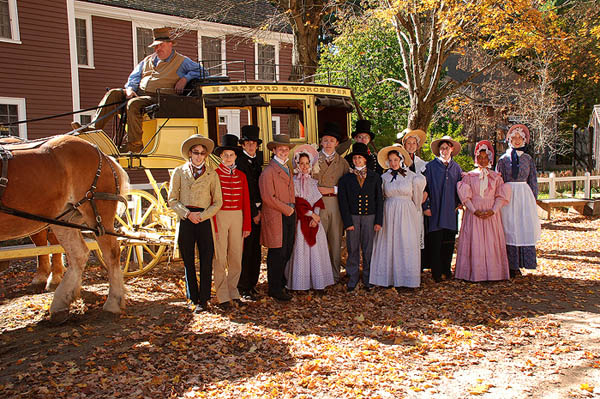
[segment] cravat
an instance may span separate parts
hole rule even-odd
[[[204,166],[198,167],[192,166],[193,173],[194,179],[196,179],[200,177],[203,174],[204,170]]]

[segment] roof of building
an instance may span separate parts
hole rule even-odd
[[[280,12],[267,0],[176,0],[169,2],[162,0],[85,0],[87,2],[168,15],[214,22],[250,28],[256,28],[261,26],[268,20],[274,19],[281,20],[281,18],[272,18]],[[290,32],[288,27],[277,27],[277,31]]]

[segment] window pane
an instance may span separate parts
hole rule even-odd
[[[82,125],[86,125],[90,123],[91,123],[92,119],[92,115],[82,114],[80,116],[80,120]]]
[[[144,58],[154,52],[152,48],[148,47],[153,41],[152,30],[145,28],[140,28],[136,28],[137,38],[137,52],[138,58],[137,63],[141,62]]]
[[[77,18],[75,21],[76,25],[76,41],[77,47],[78,65],[88,65],[87,33],[86,28],[86,20]]]
[[[0,0],[0,37],[5,38],[12,38],[10,22],[10,16],[8,0]]]
[[[0,104],[0,123],[7,123],[14,122],[18,121],[18,106],[13,104]],[[0,135],[8,135],[19,136],[19,125],[13,125],[8,127],[0,127]]]
[[[270,45],[258,44],[258,78],[261,80],[275,80],[275,45]]]
[[[222,69],[221,39],[209,37],[202,36],[201,40],[202,52],[202,62],[205,69],[207,69],[210,75],[214,75],[221,74]]]

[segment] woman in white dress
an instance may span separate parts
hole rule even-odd
[[[330,285],[334,284],[333,274],[325,232],[320,220],[319,213],[324,207],[322,196],[317,187],[317,180],[312,178],[311,171],[317,172],[318,152],[311,146],[307,144],[296,148],[293,159],[295,176],[293,177],[296,197],[295,206],[297,218],[296,237],[292,255],[286,267],[287,287],[291,290],[305,290],[314,289],[319,291]]]
[[[427,136],[423,130],[419,129],[414,130],[406,129],[401,139],[397,139],[396,142],[402,144],[402,145],[408,153],[412,164],[410,164],[409,169],[410,170],[418,175],[423,176],[427,164],[428,163],[415,154],[424,144]],[[419,233],[419,243],[421,251],[422,267],[426,266],[425,257],[423,252],[424,246],[424,232],[425,230],[424,219],[421,206],[417,206],[417,208],[421,222],[421,229]],[[426,199],[427,194],[425,191],[423,200]]]
[[[382,175],[384,199],[384,220],[382,228],[375,236],[371,263],[370,284],[387,287],[394,286],[399,292],[401,287],[416,288],[420,286],[421,267],[420,256],[419,234],[422,223],[419,210],[421,206],[426,181],[424,177],[409,170],[411,163],[410,156],[403,146],[396,144],[380,150],[378,154],[378,161],[383,168],[388,170]]]

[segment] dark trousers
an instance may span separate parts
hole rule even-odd
[[[437,280],[441,279],[442,274],[451,277],[451,262],[455,244],[456,230],[441,229],[426,234],[426,246],[428,254],[429,265],[431,269],[433,278]]]
[[[210,219],[196,224],[186,219],[181,221],[179,229],[178,241],[179,249],[185,268],[185,273],[187,294],[187,298],[196,304],[202,303],[210,300],[211,292],[212,264],[214,249]],[[199,257],[200,277],[199,285],[196,277],[195,258],[195,248],[197,245]]]
[[[369,281],[370,277],[370,263],[373,250],[375,215],[351,215],[354,228],[354,230],[346,230],[346,242],[348,253],[346,264],[346,269],[349,280],[347,285],[350,289],[358,285],[360,274],[359,268],[360,264],[360,253],[362,248],[363,271],[362,280],[365,287],[370,287]]]
[[[246,292],[254,289],[258,282],[260,272],[261,258],[260,231],[262,225],[256,224],[252,221],[251,232],[249,236],[244,239],[242,258],[242,268],[240,277],[237,288],[241,292]]]
[[[269,295],[277,295],[282,293],[286,283],[284,272],[286,266],[292,254],[294,242],[296,218],[295,213],[290,216],[282,215],[282,247],[278,248],[269,248],[267,256],[267,267],[268,289]]]

